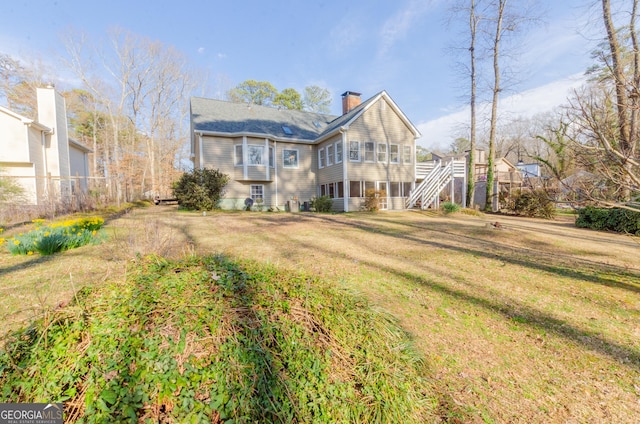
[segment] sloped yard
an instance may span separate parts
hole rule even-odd
[[[27,301],[32,305],[57,304],[81,285],[94,285],[123,276],[125,259],[154,251],[166,256],[223,254],[229,258],[254,260],[288,273],[306,272],[335,287],[366,296],[377,309],[395,316],[424,356],[428,395],[437,401],[433,415],[445,421],[476,422],[636,422],[640,411],[640,241],[636,238],[577,229],[567,219],[550,222],[502,217],[437,216],[417,212],[331,215],[251,213],[216,213],[205,215],[180,212],[170,206],[138,210],[106,225],[112,241],[102,246],[86,247],[51,258],[19,258],[0,253],[1,291],[6,301],[0,314],[8,324],[26,315],[18,313]]]

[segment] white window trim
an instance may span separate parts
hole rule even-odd
[[[265,166],[265,147],[264,145],[251,144],[247,144],[247,166],[259,167],[260,166]],[[252,163],[248,160],[249,158],[249,151],[251,147],[259,148],[262,152],[261,157],[261,162],[263,163],[258,164]],[[267,164],[266,164],[267,167],[269,165]]]
[[[321,169],[325,167],[325,150],[324,148],[320,148],[318,151],[318,165],[319,169]]]
[[[404,145],[402,146],[403,158],[403,163],[409,164],[413,162],[412,157],[411,150],[411,146],[409,145]],[[407,158],[407,152],[409,160],[408,161],[404,160]]]
[[[326,147],[326,165],[327,167],[333,165],[334,159],[334,155],[333,146],[334,145],[330,144]]]
[[[254,197],[253,188],[256,187],[260,187],[261,192],[261,196],[259,198],[263,199],[264,202],[265,193],[264,188],[265,187],[264,184],[251,184],[250,187],[250,192],[249,196],[255,203],[255,200],[259,197]]]
[[[352,162],[361,162],[362,156],[362,151],[361,153],[362,148],[361,147],[361,143],[358,141],[349,141],[349,161]],[[356,143],[358,147],[358,158],[356,159],[352,159],[351,154],[351,145],[352,143]]]
[[[241,144],[235,144],[234,147],[234,166],[241,167],[244,165],[244,160],[243,145]],[[238,148],[240,148],[240,157],[241,163],[238,163]]]
[[[343,159],[343,155],[342,142],[336,142],[334,146],[335,152],[335,163],[337,164],[342,163]],[[338,154],[338,150],[340,147],[340,155]]]
[[[390,144],[389,147],[389,163],[395,164],[399,164],[400,162],[400,145],[398,144]],[[392,159],[392,155],[391,148],[394,146],[398,147],[397,148],[397,154],[396,159],[394,162]]]
[[[362,161],[368,163],[375,163],[377,158],[376,146],[376,142],[364,142],[362,143],[363,147]],[[372,159],[367,161],[366,157],[367,151],[366,147],[368,143],[369,144],[373,146],[371,151]]]
[[[388,163],[388,147],[386,143],[378,143],[377,145],[376,158],[378,162],[383,163]],[[380,160],[380,153],[384,153],[384,160]],[[384,147],[384,152],[380,151],[380,147]]]
[[[297,169],[299,168],[299,164],[300,158],[298,149],[283,149],[282,155],[283,161],[283,168],[292,169]],[[288,151],[295,151],[296,153],[296,162],[295,166],[285,164],[285,152],[287,152]]]

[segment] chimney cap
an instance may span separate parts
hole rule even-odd
[[[352,95],[357,96],[361,96],[361,93],[356,92],[352,91],[346,91],[340,96],[344,97]]]

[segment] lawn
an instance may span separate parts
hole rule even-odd
[[[412,339],[426,366],[421,368],[432,410],[429,417],[443,421],[476,422],[637,422],[640,407],[640,241],[634,237],[576,229],[566,216],[550,222],[499,216],[445,216],[420,212],[329,214],[217,213],[201,214],[181,212],[171,206],[136,210],[104,225],[109,241],[97,246],[87,246],[49,257],[0,255],[0,293],[4,299],[0,311],[6,329],[16,328],[47,308],[70,301],[73,292],[83,286],[97,287],[126,279],[127,262],[152,252],[169,258],[220,254],[237,261],[253,261],[289,274],[305,273],[330,286],[366,298],[376,311],[391,315]]]

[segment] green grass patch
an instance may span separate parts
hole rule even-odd
[[[389,316],[372,310],[365,300],[317,279],[250,262],[237,263],[220,256],[170,261],[154,256],[132,265],[126,281],[79,293],[74,303],[13,334],[0,355],[0,400],[6,402],[64,402],[66,420],[82,422],[344,422],[423,422],[433,418],[434,400],[430,397],[424,365],[407,336]]]

